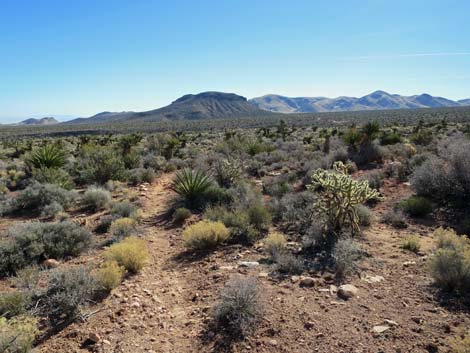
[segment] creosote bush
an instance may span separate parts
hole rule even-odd
[[[230,233],[226,226],[221,222],[215,222],[204,220],[189,226],[183,231],[183,237],[185,245],[188,249],[200,250],[211,249],[216,247],[224,242],[228,239]]]
[[[248,335],[254,331],[263,314],[263,304],[259,287],[256,280],[252,277],[247,279],[240,279],[234,280],[226,285],[220,293],[220,297],[219,301],[215,306],[213,310],[213,318],[216,329],[221,330],[222,333],[233,338],[242,338]]]
[[[112,245],[105,252],[105,258],[109,261],[114,261],[125,268],[130,273],[134,274],[139,272],[145,265],[148,261],[148,249],[145,241],[131,235],[130,237],[126,238],[120,242]]]

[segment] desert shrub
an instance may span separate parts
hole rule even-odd
[[[314,214],[314,208],[316,197],[316,195],[310,192],[302,192],[298,193],[292,193],[284,195],[281,199],[273,199],[272,201],[273,219],[280,224],[282,228],[288,231],[295,231],[303,234],[311,225]]]
[[[74,185],[72,178],[66,170],[58,168],[43,168],[39,169],[33,169],[33,178],[40,183],[45,184],[53,184],[67,190],[71,190]]]
[[[77,164],[78,179],[83,183],[92,184],[94,183],[103,184],[110,180],[122,180],[125,175],[124,163],[121,157],[112,146],[102,146],[86,145],[81,149]]]
[[[0,245],[0,273],[4,275],[14,273],[18,270],[30,264],[38,263],[47,258],[62,258],[68,256],[76,256],[88,248],[91,242],[91,235],[86,229],[81,227],[78,224],[68,221],[56,223],[45,223],[35,222],[16,227],[10,230],[10,235],[9,239]]]
[[[129,273],[137,273],[144,267],[148,260],[148,250],[145,241],[132,236],[131,236],[118,243],[114,244],[105,251],[105,256],[108,261],[116,261],[119,265],[124,267]]]
[[[456,143],[451,146],[450,156],[451,170],[450,176],[453,185],[457,184],[458,186],[457,192],[455,196],[459,201],[465,201],[470,199],[470,152],[469,154],[470,146],[470,142],[466,141],[461,143]]]
[[[407,222],[406,217],[402,211],[397,209],[393,209],[389,211],[383,216],[381,221],[386,224],[388,224],[394,227],[394,228],[401,229],[407,228]]]
[[[32,167],[40,169],[41,168],[60,168],[64,166],[66,162],[66,153],[63,148],[58,145],[54,144],[47,144],[43,146],[36,149],[31,152],[30,156],[28,156],[26,160],[26,164]]]
[[[43,312],[51,321],[53,325],[63,322],[73,321],[81,314],[81,306],[86,304],[88,300],[92,298],[96,289],[96,281],[87,268],[81,266],[64,270],[58,269],[51,271],[46,292],[43,297]]]
[[[368,183],[371,188],[379,190],[382,186],[384,177],[383,172],[375,170],[365,175],[361,180],[367,180]]]
[[[470,335],[467,334],[466,336],[462,337],[458,337],[452,340],[451,345],[452,349],[451,353],[470,353]]]
[[[415,144],[420,145],[429,145],[433,140],[433,138],[432,131],[428,129],[420,129],[411,135],[410,140],[412,142]]]
[[[261,297],[261,292],[255,279],[250,278],[248,279],[241,279],[235,280],[227,284],[221,291],[219,301],[215,306],[213,312],[213,319],[216,328],[222,330],[223,333],[234,338],[243,337],[251,333],[255,329],[263,314],[263,305]]]
[[[380,138],[380,143],[383,145],[391,145],[396,144],[402,142],[402,140],[401,135],[396,132],[389,132],[387,133],[383,133]]]
[[[85,192],[83,196],[81,201],[83,206],[94,211],[100,210],[105,208],[109,204],[111,200],[111,193],[105,189],[100,187],[89,187]]]
[[[372,222],[373,216],[373,214],[371,210],[367,207],[363,205],[359,205],[355,206],[359,221],[359,225],[364,226],[370,226]]]
[[[64,211],[63,207],[58,203],[56,202],[52,202],[52,203],[45,206],[43,208],[41,212],[41,217],[49,218],[56,217],[56,216]]]
[[[201,250],[214,248],[227,240],[229,236],[230,232],[222,222],[213,222],[204,220],[197,223],[186,228],[183,232],[183,236],[184,242],[186,247],[190,249]]]
[[[433,210],[433,206],[429,200],[423,197],[417,196],[412,196],[400,202],[399,207],[403,209],[406,213],[413,217],[425,217],[430,214]]]
[[[437,239],[437,250],[435,254],[430,260],[429,264],[430,272],[437,286],[444,290],[466,295],[470,292],[470,244],[468,238],[463,236],[459,236],[452,230],[448,230],[440,228],[433,234]]]
[[[154,170],[150,168],[137,168],[130,171],[129,170],[128,181],[133,185],[138,185],[144,183],[152,183],[155,179],[156,175]]]
[[[23,293],[19,291],[13,292],[4,292],[0,293],[0,317],[4,317],[9,318],[23,314],[27,311],[26,310],[30,303],[30,297]]]
[[[175,210],[172,216],[172,220],[175,225],[182,225],[187,219],[191,217],[192,214],[190,210],[189,210],[186,208],[182,207]]]
[[[427,197],[438,200],[444,200],[448,199],[452,189],[456,185],[452,185],[449,176],[449,169],[447,164],[442,160],[435,157],[430,157],[420,166],[416,168],[410,179],[411,185],[414,191],[420,196]]]
[[[330,235],[332,232],[337,234],[344,229],[349,230],[352,234],[356,234],[360,232],[359,221],[359,217],[357,213],[356,206],[364,203],[369,200],[380,199],[379,193],[375,190],[370,188],[367,181],[358,181],[353,179],[346,173],[344,165],[340,162],[336,162],[333,171],[317,170],[312,176],[313,183],[307,187],[312,190],[321,189],[320,199],[316,203],[316,209],[325,220],[324,228]]]
[[[356,242],[349,238],[345,238],[343,239],[339,239],[335,245],[332,252],[332,258],[334,261],[335,271],[338,278],[342,279],[354,272],[357,268],[357,261],[362,257],[362,251],[359,246]]]
[[[124,164],[124,168],[128,170],[136,169],[140,167],[141,163],[141,156],[140,154],[137,150],[133,149],[128,153],[124,153],[126,154],[122,155],[122,160]]]
[[[293,275],[297,275],[302,273],[304,269],[304,264],[303,260],[299,257],[286,250],[287,251],[282,251],[278,252],[274,255],[273,260],[275,264],[275,268],[279,273]]]
[[[137,219],[138,217],[138,209],[136,205],[127,200],[125,200],[120,202],[114,203],[110,211],[111,215],[117,218],[132,218]]]
[[[267,208],[260,204],[254,204],[249,207],[247,211],[250,223],[256,230],[261,231],[266,231],[271,224],[271,214]]]
[[[206,174],[202,171],[196,171],[185,169],[184,170],[177,172],[175,179],[173,182],[172,186],[175,192],[179,194],[184,200],[188,207],[193,208],[201,206],[202,203],[204,203],[204,195],[207,190],[213,185],[212,179]]]
[[[16,317],[9,320],[3,317],[0,317],[0,352],[7,353],[26,353],[31,352],[33,343],[39,333],[37,319],[26,316],[22,316],[20,317]]]
[[[121,266],[115,261],[106,261],[95,274],[96,279],[98,287],[106,291],[110,291],[118,286],[122,282],[125,272],[125,268]]]
[[[105,215],[101,217],[100,216],[99,221],[95,229],[96,232],[102,234],[108,232],[111,225],[114,220],[118,218],[118,217],[111,215]]]
[[[29,293],[34,294],[38,286],[39,281],[40,277],[40,267],[37,265],[31,265],[17,271],[16,276],[14,279],[14,283],[16,288],[25,293]]]
[[[287,241],[284,235],[276,232],[277,233],[270,233],[266,238],[264,241],[264,245],[266,250],[271,257],[274,257],[276,254],[281,252],[285,250]]]
[[[416,253],[418,253],[421,247],[419,237],[412,235],[413,236],[408,236],[403,242],[401,247],[406,250]]]
[[[240,177],[242,169],[241,163],[237,160],[233,159],[220,159],[215,162],[212,168],[213,170],[215,179],[220,186],[228,188],[234,184],[236,180]]]
[[[114,239],[118,241],[131,235],[134,233],[136,226],[136,222],[134,219],[130,218],[120,218],[113,221],[112,222],[109,230]]]
[[[9,213],[21,210],[37,211],[41,211],[44,207],[53,203],[57,203],[65,209],[69,208],[76,198],[76,192],[65,190],[56,185],[50,184],[41,184],[37,182],[34,182],[26,188],[18,193],[17,196],[7,200],[6,204],[3,208],[5,213]]]
[[[222,207],[209,207],[204,214],[204,217],[212,221],[221,221],[230,231],[230,236],[229,241],[234,243],[251,244],[260,237],[260,233],[250,222],[250,218],[246,210],[236,209],[232,211]]]

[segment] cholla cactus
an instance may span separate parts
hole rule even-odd
[[[239,160],[233,159],[223,159],[218,161],[214,164],[213,169],[215,178],[219,185],[225,187],[229,187],[240,177],[243,167]]]
[[[352,179],[347,173],[347,167],[341,162],[335,162],[333,166],[333,171],[320,169],[317,169],[312,176],[312,184],[307,187],[313,189],[321,188],[321,196],[315,205],[318,212],[325,216],[325,228],[330,231],[338,232],[345,227],[349,227],[352,234],[356,234],[360,231],[359,224],[359,218],[356,210],[356,206],[362,204],[371,199],[381,199],[380,195],[377,190],[370,188],[366,180],[360,181]]]

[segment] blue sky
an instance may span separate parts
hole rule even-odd
[[[147,110],[166,105],[183,94],[214,90],[237,93],[249,97],[272,93],[294,96],[361,96],[377,89],[408,95],[426,92],[454,99],[470,98],[470,0],[387,1],[241,0],[200,0],[196,1],[134,0],[0,0],[0,122],[11,122],[23,117],[52,115],[89,116],[101,111]]]

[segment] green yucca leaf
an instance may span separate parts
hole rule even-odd
[[[184,198],[187,203],[191,206],[195,206],[195,204],[212,185],[213,183],[212,178],[204,172],[199,170],[193,171],[195,170],[185,169],[178,172],[177,173],[174,181],[172,187],[174,191]]]
[[[34,150],[29,157],[26,162],[31,166],[35,168],[59,168],[65,165],[66,161],[66,152],[62,150],[59,146],[52,144],[47,144]]]

